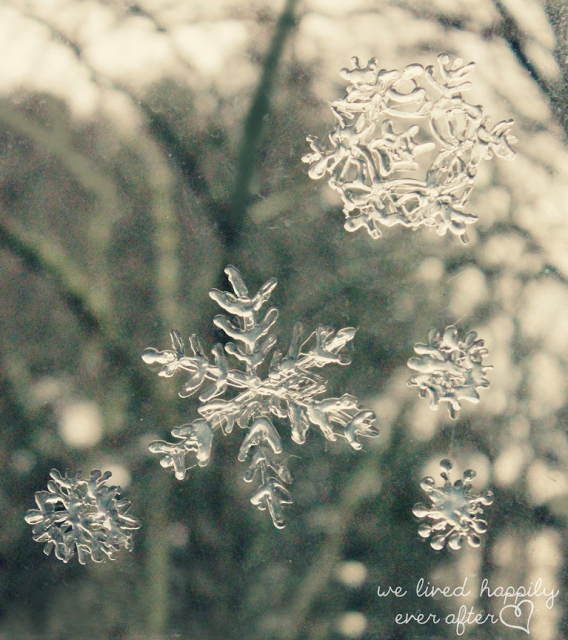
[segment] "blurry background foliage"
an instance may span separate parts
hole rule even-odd
[[[444,585],[470,584],[469,605],[498,613],[498,602],[475,597],[482,578],[499,585],[526,585],[537,580],[562,592],[551,611],[539,599],[530,632],[536,640],[564,638],[568,622],[566,605],[568,492],[568,150],[568,6],[559,0],[207,0],[0,0],[0,288],[0,419],[0,635],[4,638],[168,638],[288,640],[454,637],[453,626],[395,625],[395,613],[418,610],[441,615],[458,609],[455,600],[422,602],[412,593],[419,577]],[[287,349],[294,323],[358,326],[351,367],[326,367],[332,396],[350,392],[375,411],[381,436],[356,453],[345,442],[329,443],[315,433],[290,457],[295,505],[286,508],[287,528],[275,531],[268,516],[249,505],[250,487],[242,481],[245,466],[235,460],[241,438],[217,436],[211,464],[179,482],[163,470],[146,445],[196,416],[197,401],[177,398],[180,381],[159,379],[139,358],[144,347],[169,348],[169,329],[199,334],[207,350],[222,337],[211,322],[217,309],[207,292],[213,286],[228,290],[223,267],[235,263],[252,291],[273,276],[279,280],[271,301],[280,309],[279,346]],[[300,157],[309,151],[308,133],[323,138],[335,123],[328,103],[345,93],[339,71],[357,54],[363,63],[376,55],[382,68],[402,70],[409,63],[434,64],[440,50],[478,64],[469,98],[497,121],[514,117],[517,159],[510,163],[495,159],[481,165],[470,207],[480,218],[468,230],[470,245],[425,230],[387,229],[382,240],[344,231],[339,197],[322,182],[311,182]],[[106,565],[63,563],[44,555],[23,519],[53,467],[71,471],[110,470],[133,503],[132,513],[142,521],[134,552]],[[488,342],[491,386],[478,405],[466,404],[456,424],[406,386],[413,343],[426,341],[428,330],[455,322],[461,331],[474,329]],[[456,478],[470,466],[478,472],[475,489],[493,488],[496,502],[488,510],[490,529],[480,549],[436,553],[418,535],[412,504],[423,499],[418,482],[427,473],[439,479],[439,461],[451,448]],[[486,625],[467,630],[467,638],[518,637],[520,631]],[[377,586],[402,585],[410,592],[404,600],[376,597]]]

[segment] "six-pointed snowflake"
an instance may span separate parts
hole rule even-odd
[[[437,410],[440,402],[447,402],[450,415],[455,420],[457,412],[461,407],[460,400],[463,399],[476,403],[480,398],[476,388],[487,388],[490,384],[484,374],[494,367],[483,364],[483,359],[488,353],[483,340],[477,340],[477,334],[474,330],[467,334],[464,341],[459,339],[456,327],[448,326],[441,335],[435,329],[429,332],[427,344],[416,343],[414,349],[419,356],[408,359],[408,367],[419,372],[408,380],[408,386],[418,386],[422,397],[429,393],[431,397],[431,408]]]
[[[460,57],[451,62],[447,53],[438,55],[439,78],[431,65],[409,64],[403,72],[380,70],[376,58],[371,59],[366,67],[361,68],[356,57],[352,59],[354,69],[341,69],[340,75],[349,82],[346,95],[331,104],[338,123],[329,136],[329,145],[321,144],[314,135],[307,137],[313,152],[301,158],[310,165],[309,176],[317,180],[329,173],[329,185],[341,195],[346,218],[345,229],[352,232],[364,226],[374,239],[381,237],[380,225],[390,227],[398,224],[414,229],[423,226],[434,227],[441,236],[450,230],[467,243],[466,225],[476,222],[478,216],[465,212],[479,164],[484,159],[491,159],[494,155],[511,161],[515,154],[510,145],[518,141],[510,132],[513,120],[503,121],[492,127],[481,106],[470,105],[461,95],[473,85],[466,79],[475,68],[475,63],[464,64]],[[418,171],[422,167],[427,171],[424,180],[408,177],[407,173]],[[389,118],[414,121],[406,129]],[[416,122],[427,122],[429,126],[422,129]]]
[[[290,424],[292,441],[303,445],[310,425],[319,428],[326,439],[333,441],[342,435],[356,451],[362,448],[359,438],[377,436],[379,431],[372,425],[376,417],[371,411],[362,409],[354,396],[346,394],[338,398],[320,398],[327,388],[327,381],[312,370],[330,364],[348,365],[351,361],[342,349],[355,335],[355,328],[346,328],[336,331],[321,325],[303,341],[301,324],[295,326],[291,344],[285,357],[279,350],[274,352],[267,372],[263,376],[259,369],[277,341],[270,332],[278,317],[278,309],[270,308],[262,318],[258,313],[277,284],[275,279],[269,280],[252,298],[236,267],[228,266],[225,270],[235,294],[212,289],[210,297],[234,318],[217,315],[212,322],[238,343],[217,344],[212,348],[213,362],[206,356],[197,336],[189,337],[189,355],[178,331],[171,331],[172,350],[161,351],[151,348],[145,350],[141,356],[147,364],[161,363],[160,376],[169,377],[180,371],[189,375],[178,395],[188,397],[204,387],[199,396],[201,418],[171,430],[177,442],[152,442],[149,450],[162,455],[161,466],[173,469],[176,477],[183,480],[188,469],[186,454],[193,453],[200,467],[209,463],[214,435],[219,430],[226,434],[231,433],[235,424],[246,431],[238,456],[239,461],[250,461],[244,480],[251,482],[258,476],[259,486],[250,501],[262,510],[267,508],[277,529],[284,527],[283,505],[292,503],[292,496],[284,485],[292,481],[290,472],[276,457],[283,452],[281,438],[273,420],[286,421]],[[229,368],[228,354],[243,364],[241,369]],[[237,391],[228,399],[219,399],[231,388]]]
[[[31,509],[27,511],[25,519],[28,524],[33,525],[33,539],[38,542],[45,542],[44,553],[48,556],[54,547],[56,557],[66,563],[73,557],[76,547],[79,562],[85,565],[89,558],[96,562],[115,559],[117,551],[122,547],[130,551],[134,548],[131,531],[140,528],[139,522],[127,513],[131,505],[130,501],[117,499],[121,487],[104,485],[112,474],[108,471],[103,474],[98,470],[92,471],[89,480],[82,479],[80,471],[70,478],[67,473],[62,477],[56,469],[50,472],[51,479],[47,484],[48,491],[39,491],[35,493],[35,499],[39,509]]]
[[[419,503],[414,506],[413,512],[416,517],[429,519],[433,522],[420,525],[418,532],[421,537],[426,538],[433,536],[430,542],[431,547],[437,550],[441,550],[447,542],[450,548],[456,550],[461,548],[465,539],[473,547],[477,547],[481,544],[480,534],[487,532],[487,522],[477,517],[484,512],[481,505],[487,506],[493,504],[493,494],[490,490],[478,495],[473,492],[470,481],[476,476],[476,472],[472,470],[466,470],[463,475],[463,480],[457,480],[453,485],[449,478],[449,472],[452,468],[451,460],[443,459],[440,463],[444,483],[443,487],[436,487],[435,479],[429,476],[422,479],[421,488],[427,493],[431,503],[429,507]]]

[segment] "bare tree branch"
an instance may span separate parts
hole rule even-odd
[[[295,25],[295,7],[298,0],[287,0],[285,7],[278,21],[270,49],[266,57],[263,72],[244,125],[243,138],[238,165],[238,173],[229,210],[225,212],[221,220],[220,229],[228,248],[232,250],[238,245],[242,231],[246,212],[250,197],[250,185],[257,153],[264,127],[264,119],[270,108],[270,100],[278,68],[278,64],[282,54],[286,40]]]

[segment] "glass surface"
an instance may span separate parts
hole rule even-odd
[[[568,108],[568,8],[564,2],[529,0],[286,0],[0,0],[0,195],[0,415],[3,436],[0,443],[0,639],[157,640],[174,638],[276,640],[483,638],[558,640],[566,636],[568,488]],[[444,93],[427,79],[429,65],[440,84],[446,71],[472,84]]]

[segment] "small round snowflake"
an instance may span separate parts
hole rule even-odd
[[[456,550],[461,548],[465,539],[473,547],[478,547],[481,542],[480,535],[487,531],[488,523],[477,516],[484,513],[481,505],[487,506],[493,504],[493,493],[489,490],[477,496],[472,490],[471,481],[477,475],[474,470],[466,470],[463,475],[463,480],[458,480],[452,484],[449,477],[449,472],[452,468],[451,460],[443,459],[440,463],[444,483],[443,487],[436,487],[435,479],[429,476],[422,479],[421,488],[427,493],[431,503],[430,507],[418,502],[413,509],[414,515],[419,518],[428,518],[433,522],[420,525],[418,532],[421,537],[426,538],[433,536],[430,542],[431,547],[437,550],[441,550],[447,542],[450,548]]]
[[[92,471],[88,480],[81,478],[81,471],[70,477],[67,473],[63,476],[55,469],[50,472],[51,479],[47,484],[48,491],[38,491],[34,496],[39,509],[29,509],[24,518],[28,524],[33,525],[33,540],[39,542],[44,542],[44,552],[47,556],[55,548],[55,556],[66,563],[73,557],[76,549],[80,564],[86,564],[90,557],[94,562],[102,562],[107,559],[114,560],[118,550],[122,547],[130,551],[134,548],[130,531],[140,528],[139,522],[127,513],[131,505],[130,501],[117,499],[121,487],[104,485],[111,475],[108,471],[103,474],[98,470]]]
[[[418,373],[407,380],[409,386],[418,386],[422,397],[428,393],[431,398],[431,408],[437,410],[441,402],[447,403],[451,418],[455,419],[461,407],[460,400],[464,399],[474,403],[479,402],[480,397],[476,389],[490,387],[485,373],[494,367],[483,364],[483,360],[488,354],[484,341],[478,340],[476,331],[470,331],[462,341],[455,326],[448,326],[442,334],[434,329],[429,332],[427,344],[418,343],[413,347],[419,357],[409,358],[407,365]]]

